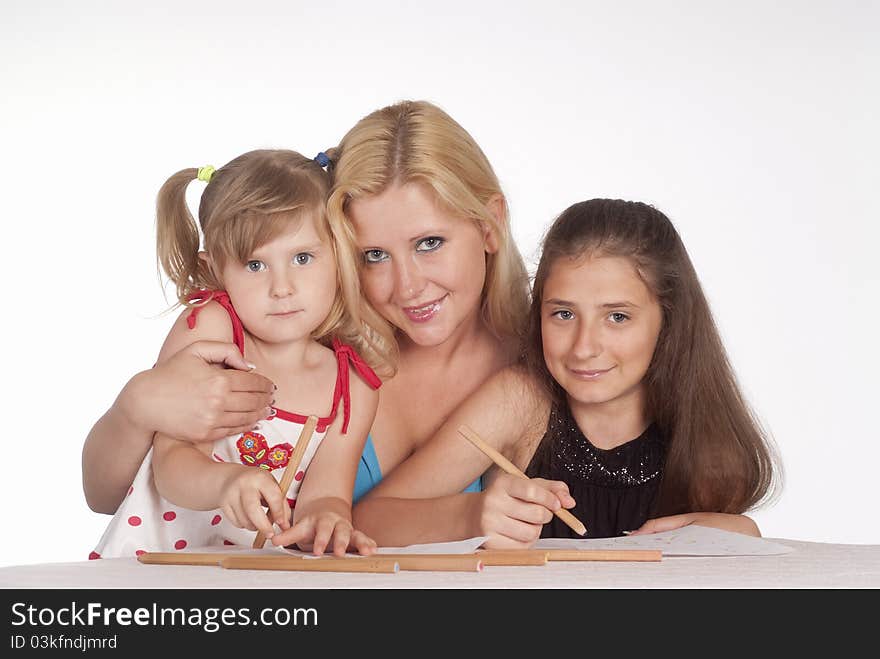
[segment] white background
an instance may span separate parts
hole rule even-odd
[[[441,106],[471,132],[491,160],[509,197],[515,238],[533,267],[541,234],[560,211],[575,201],[599,196],[643,200],[665,211],[677,226],[697,267],[744,391],[778,445],[786,470],[785,489],[776,504],[753,514],[765,536],[838,543],[879,543],[877,393],[880,278],[877,273],[880,87],[880,5],[876,2],[541,2],[524,9],[507,2],[344,2],[58,3],[5,1],[0,12],[0,184],[2,188],[2,417],[5,422],[0,474],[3,526],[0,565],[85,560],[110,518],[90,512],[81,491],[80,450],[87,432],[131,375],[152,365],[171,320],[154,264],[154,195],[166,177],[181,168],[224,162],[253,147],[288,147],[310,155],[334,144],[363,114],[403,98],[429,99]]]

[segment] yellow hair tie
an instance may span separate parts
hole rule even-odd
[[[210,181],[213,175],[216,170],[213,166],[208,165],[198,169],[197,179],[206,183]]]

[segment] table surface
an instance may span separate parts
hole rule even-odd
[[[540,567],[512,566],[487,566],[479,573],[402,571],[394,574],[285,572],[275,571],[229,570],[218,567],[145,565],[132,558],[104,559],[70,563],[48,563],[0,568],[0,588],[203,588],[297,588],[312,589],[379,588],[402,589],[514,588],[531,589],[652,588],[880,588],[880,545],[852,545],[769,539],[796,549],[790,554],[767,556],[707,557],[665,557],[659,562],[552,562]]]

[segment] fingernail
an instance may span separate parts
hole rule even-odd
[[[635,532],[633,531],[622,531],[621,533],[624,535],[629,535]]]
[[[247,367],[248,365],[249,370],[255,370],[257,366],[249,362],[247,362]]]

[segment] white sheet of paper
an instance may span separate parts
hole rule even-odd
[[[689,525],[678,529],[654,534],[600,539],[541,539],[535,544],[535,549],[661,549],[664,557],[679,556],[751,556],[788,554],[795,549],[759,538],[713,528],[694,525]]]
[[[380,554],[396,553],[403,554],[467,554],[472,553],[484,543],[488,540],[488,536],[465,539],[467,540],[439,543],[417,544],[401,547],[381,547],[376,551]]]

